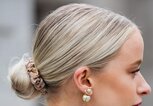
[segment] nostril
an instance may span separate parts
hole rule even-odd
[[[145,92],[140,93],[143,95],[147,95],[149,93]]]

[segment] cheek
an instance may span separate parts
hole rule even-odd
[[[115,104],[117,105],[122,104],[120,105],[124,106],[122,105],[127,106],[127,104],[133,104],[134,100],[135,102],[136,94],[136,86],[134,80],[128,76],[117,77],[117,75],[113,74],[115,75],[109,76],[107,76],[103,78],[101,78],[95,86],[95,97],[99,97],[97,99],[101,98],[100,101],[103,101],[105,105],[109,106],[110,104],[110,106],[114,105],[115,106]],[[111,99],[111,103],[110,101]]]
[[[122,78],[117,78],[117,80],[113,82],[116,82],[114,83],[114,87],[112,89],[118,97],[120,99],[124,101],[124,102],[129,101],[135,101],[136,95],[136,85],[133,79],[129,77],[120,77]]]

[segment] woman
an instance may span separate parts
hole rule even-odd
[[[140,106],[142,102],[142,96],[149,94],[152,90],[143,77],[140,72],[140,66],[143,59],[144,43],[140,31],[137,26],[125,17],[110,11],[97,7],[85,4],[69,4],[61,7],[56,10],[48,16],[41,22],[36,31],[36,38],[33,49],[33,54],[32,58],[25,58],[25,56],[14,66],[10,70],[10,74],[9,74],[12,86],[18,96],[25,99],[31,99],[37,96],[41,95],[45,97],[47,102],[47,106]]]

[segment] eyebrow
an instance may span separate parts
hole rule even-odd
[[[140,65],[142,62],[142,60],[138,60],[133,63],[130,65]]]

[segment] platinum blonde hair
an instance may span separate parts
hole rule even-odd
[[[36,66],[47,85],[49,90],[53,93],[68,79],[72,76],[75,70],[79,67],[83,66],[87,66],[92,69],[98,70],[105,66],[108,61],[117,53],[123,44],[131,34],[137,26],[128,19],[122,16],[111,11],[107,10],[97,7],[85,4],[70,4],[61,7],[56,10],[50,14],[41,22],[36,31],[36,38],[33,49],[33,56],[32,56]],[[17,92],[18,96],[28,99],[40,94],[40,93],[35,90],[27,76],[26,70],[22,60],[12,68],[11,71],[10,77],[13,89]]]

